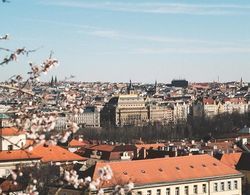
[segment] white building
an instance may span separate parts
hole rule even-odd
[[[186,121],[188,116],[190,112],[190,106],[189,104],[184,102],[185,101],[176,101],[172,104],[174,105],[173,108],[174,108],[173,111],[174,122],[181,121]]]
[[[113,171],[114,177],[104,185],[104,189],[107,195],[113,190],[116,185],[127,185],[130,181],[134,183],[133,193],[140,195],[193,195],[197,194],[210,195],[241,195],[242,193],[241,180],[243,176],[240,172],[223,164],[223,163],[208,155],[195,155],[193,156],[189,156],[165,158],[135,161],[102,163],[98,162],[95,167],[93,178],[98,179],[98,171],[101,167],[109,165]]]
[[[99,128],[100,126],[100,111],[95,107],[86,107],[84,110],[84,112],[76,115],[72,115],[68,116],[70,121],[74,122],[85,127],[94,127]]]
[[[7,116],[2,114],[0,120],[0,177],[6,177],[10,174],[10,170],[15,170],[17,165],[32,165],[33,163],[40,162],[41,157],[40,157],[29,152],[23,149],[26,144],[26,135],[24,131],[20,131],[16,128],[10,126],[9,119]]]
[[[242,195],[242,180],[243,174],[236,170],[222,163],[216,159],[208,155],[196,155],[192,156],[172,157],[145,160],[131,161],[97,162],[93,171],[93,180],[98,180],[100,169],[106,166],[110,167],[113,173],[112,179],[102,183],[101,187],[104,191],[104,194],[113,194],[115,187],[119,186],[126,188],[127,184],[132,183],[134,186],[131,194],[138,195],[215,195]],[[59,195],[63,195],[67,192],[67,195],[80,195],[83,191],[71,188],[65,188],[60,190]],[[51,190],[50,194],[54,194],[57,188]],[[96,192],[94,191],[88,194],[96,194]]]

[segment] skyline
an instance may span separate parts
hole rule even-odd
[[[24,46],[29,49],[41,48],[28,57],[20,56],[18,61],[1,67],[1,82],[14,75],[28,72],[28,62],[31,61],[39,63],[49,55],[50,51],[54,50],[54,56],[60,61],[60,66],[43,78],[49,80],[52,75],[57,75],[59,80],[70,75],[76,75],[76,80],[85,81],[129,82],[130,78],[134,82],[168,82],[175,78],[184,78],[191,82],[206,82],[217,81],[219,75],[221,82],[238,80],[242,77],[244,81],[250,82],[248,69],[250,58],[250,22],[250,5],[243,0],[217,1],[177,1],[140,1],[80,1],[38,0],[22,1],[12,0],[11,3],[0,4],[0,12],[3,19],[1,35],[6,33],[10,34],[10,40],[0,42],[0,47],[14,49]],[[0,57],[4,57],[2,51]]]

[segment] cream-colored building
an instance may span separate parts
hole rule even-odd
[[[190,105],[187,103],[183,101],[176,101],[172,103],[173,105],[173,114],[174,122],[182,121],[186,121],[188,116],[190,112]]]
[[[237,112],[241,114],[247,113],[249,110],[250,106],[250,102],[246,102],[245,100],[236,98],[231,98],[233,99],[225,99],[225,103],[223,104],[224,108],[224,112],[229,113]]]
[[[100,127],[100,111],[95,107],[89,107],[85,108],[84,112],[76,115],[70,115],[69,117],[70,121],[77,123],[79,125],[81,125],[87,127],[96,127],[96,128]]]
[[[108,181],[103,183],[100,187],[104,190],[105,194],[113,194],[114,190],[117,185],[123,187],[132,182],[134,186],[131,193],[137,195],[214,195],[242,195],[242,173],[222,163],[209,155],[196,155],[192,156],[188,156],[167,158],[152,159],[135,161],[111,162],[99,162],[95,165],[92,178],[96,181],[99,177],[99,169],[105,166],[110,166],[113,172],[113,177]],[[67,195],[77,195],[82,193],[81,190],[71,189],[67,188],[60,191],[59,195],[63,195],[63,193],[67,193]],[[96,192],[92,192],[94,195]]]
[[[203,99],[203,102],[198,102],[194,104],[193,105],[193,116],[201,116],[203,115],[210,118],[215,116],[219,114],[227,113],[231,114],[234,112],[241,114],[247,113],[249,111],[250,105],[248,101],[247,103],[244,99],[234,98],[226,98],[222,101],[217,101],[210,98],[206,98],[208,99]]]
[[[167,124],[168,123],[173,122],[174,119],[173,114],[173,110],[169,105],[158,103],[154,103],[156,104],[149,104],[148,107],[149,121],[153,123],[154,122],[159,122],[163,124]]]
[[[127,94],[125,95],[119,95],[111,98],[109,102],[104,107],[102,111],[102,120],[116,126],[125,126],[127,125],[140,126],[148,122],[148,111],[145,105],[145,102],[143,98],[136,94]]]
[[[26,134],[24,131],[20,131],[16,128],[11,126],[13,125],[9,122],[9,117],[3,114],[1,114],[0,119],[0,177],[6,177],[10,175],[10,170],[14,170],[18,167],[16,166],[25,165],[31,165],[34,163],[40,162],[41,157],[35,155],[23,149],[26,144]]]
[[[193,155],[195,156],[190,156],[167,158],[163,158],[146,160],[125,162],[97,163],[94,173],[94,179],[98,178],[98,169],[103,166],[109,165],[113,171],[115,177],[104,187],[108,193],[111,192],[115,185],[113,184],[121,185],[121,184],[125,185],[130,182],[134,183],[133,193],[140,195],[192,195],[196,194],[213,195],[241,195],[242,193],[241,180],[243,176],[240,172],[223,164],[223,163],[208,155]]]

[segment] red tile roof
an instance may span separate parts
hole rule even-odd
[[[204,98],[203,101],[204,104],[208,104],[211,105],[215,103],[215,101],[211,98]]]
[[[87,159],[76,154],[72,153],[65,149],[59,146],[51,146],[37,145],[39,146],[35,146],[32,152],[37,155],[42,157],[41,161],[44,162],[54,162],[77,161],[83,161]]]
[[[159,147],[163,147],[167,145],[163,143],[156,143],[154,144],[138,144],[134,145],[138,148],[136,149],[143,149],[141,148],[150,149],[158,149]]]
[[[87,145],[89,144],[83,141],[81,141],[74,139],[72,139],[68,145],[70,147],[82,147]]]
[[[225,98],[224,101],[227,102],[236,103],[234,104],[246,103],[246,100],[241,98]]]
[[[101,144],[97,145],[92,145],[86,148],[86,149],[90,150],[94,151],[92,150],[107,152],[116,152],[131,151],[136,150],[136,147],[133,145],[121,145],[123,144],[117,145],[112,145],[104,144]]]
[[[94,150],[102,151],[106,151],[110,152],[113,151],[116,146],[116,145],[101,144],[99,145],[94,145],[89,147],[89,149]]]
[[[37,160],[42,158],[40,157],[39,156],[34,154],[35,153],[31,153],[25,150],[13,150],[11,151],[0,151],[0,162],[12,161],[16,161],[33,160]]]
[[[132,161],[114,162],[104,163],[106,162],[97,162],[94,172],[93,178],[95,179],[99,177],[98,173],[99,169],[107,165],[111,167],[114,177],[110,181],[106,183],[104,187],[112,187],[118,184],[127,184],[130,180],[136,185],[142,185],[147,184],[178,181],[182,180],[199,179],[207,177],[224,176],[233,175],[237,174],[237,175],[241,176],[241,173],[234,169],[225,165],[216,159],[208,155],[196,155],[192,156],[187,156],[155,159],[145,160]]]
[[[239,161],[240,158],[242,153],[231,153],[227,154],[223,154],[220,160],[220,161],[228,166],[233,167],[231,168],[235,168],[235,167]]]
[[[26,134],[25,133],[24,131],[21,131],[14,127],[7,127],[5,128],[0,128],[0,135],[3,136],[13,136],[22,134]]]

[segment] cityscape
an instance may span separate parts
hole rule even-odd
[[[188,1],[150,0],[135,1],[65,0],[32,0],[28,1],[2,0],[0,4],[0,15],[4,18],[0,34],[0,194],[7,195],[173,195],[250,195],[250,84],[248,67],[250,47],[249,34],[250,4],[240,0],[203,1],[199,2],[192,0]]]

